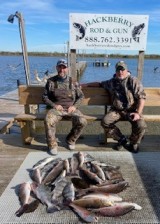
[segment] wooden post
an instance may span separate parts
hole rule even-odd
[[[143,72],[144,62],[144,51],[139,51],[138,65],[137,72],[138,73],[137,78],[141,81],[143,76]]]
[[[70,54],[70,67],[71,65],[70,70],[71,77],[72,77],[74,81],[77,81],[77,77],[76,66],[76,50],[75,49],[71,49],[70,52],[71,56]]]

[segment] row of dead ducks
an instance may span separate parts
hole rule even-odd
[[[34,212],[40,203],[44,204],[48,213],[58,212],[63,209],[72,209],[84,222],[95,222],[98,220],[98,216],[114,217],[123,215],[133,210],[141,210],[142,207],[132,202],[126,202],[117,194],[130,186],[129,183],[124,180],[119,166],[116,166],[98,161],[90,155],[82,152],[78,152],[73,154],[71,158],[64,159],[52,157],[48,157],[39,161],[28,171],[32,181],[25,182],[19,185],[18,192],[17,192],[21,206],[15,214],[19,217],[24,213]]]

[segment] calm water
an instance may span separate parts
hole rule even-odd
[[[26,82],[22,56],[0,56],[0,95],[4,94],[8,92],[17,88],[17,80],[20,80],[21,84]],[[92,58],[82,58],[77,60],[82,60],[87,61],[87,66],[85,71],[81,78],[80,82],[82,83],[96,81],[100,81],[108,79],[112,77],[115,71],[114,67],[117,61],[122,60],[121,58],[113,59],[109,59],[111,65],[108,67],[93,67],[93,63],[96,60]],[[56,63],[59,58],[55,57],[29,57],[29,61],[31,77],[31,82],[35,84],[34,71],[37,70],[40,78],[43,78],[44,74],[47,70],[51,73],[56,73],[55,67]],[[142,82],[145,87],[160,87],[160,60],[151,60],[145,59],[144,66],[144,71],[143,78]],[[137,76],[137,67],[138,59],[125,59],[125,61],[128,65],[129,70],[131,71],[132,75]],[[154,67],[159,67],[155,73],[154,72]],[[103,61],[103,58],[95,58],[98,60]]]

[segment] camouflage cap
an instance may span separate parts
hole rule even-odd
[[[60,59],[59,61],[58,59],[57,66],[58,66],[62,65],[66,67],[68,66],[67,61],[64,59]]]
[[[127,66],[124,61],[120,61],[116,63],[115,68],[117,71],[119,67],[120,69],[120,67],[124,69],[125,70],[127,70]]]

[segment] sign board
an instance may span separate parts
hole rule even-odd
[[[109,14],[90,14],[70,13],[70,49],[97,49],[120,50],[134,50],[145,51],[146,47],[148,27],[148,15],[131,15]]]

